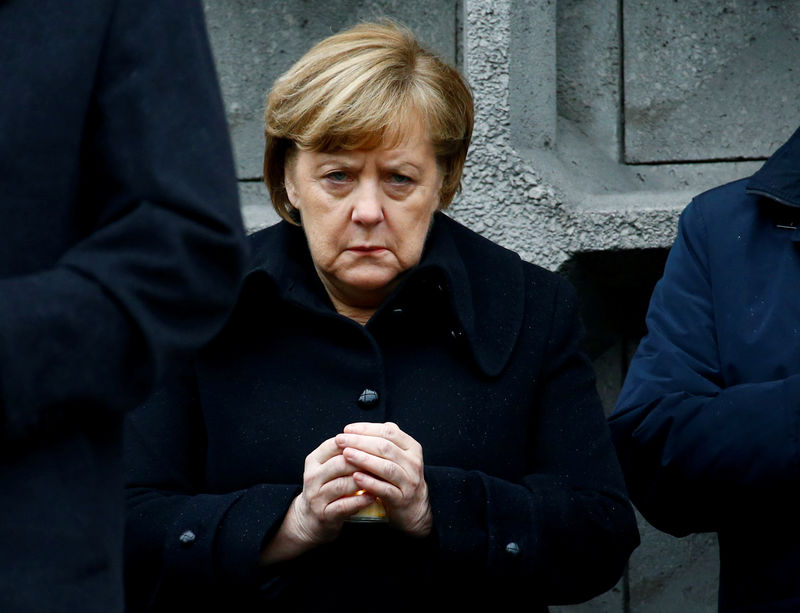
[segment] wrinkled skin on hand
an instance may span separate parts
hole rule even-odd
[[[348,462],[334,438],[327,440],[305,458],[302,492],[293,501],[278,531],[262,552],[261,564],[269,564],[293,558],[323,543],[334,540],[338,535],[344,522],[348,517],[373,503],[376,497],[367,493],[358,497],[352,495],[360,488],[353,476],[358,467]]]
[[[359,422],[347,425],[343,433],[336,436],[335,441],[347,463],[357,468],[351,477],[359,489],[364,489],[366,493],[380,498],[387,511],[387,516],[391,525],[413,536],[424,537],[430,533],[432,526],[432,513],[430,508],[427,484],[424,478],[423,450],[418,442],[392,422],[380,423]]]
[[[380,498],[385,508],[390,525],[413,536],[426,537],[432,529],[432,516],[424,474],[422,445],[392,422],[380,423],[359,422],[347,425],[343,432],[324,442],[306,457],[303,478],[303,490],[293,501],[278,531],[262,551],[262,565],[293,558],[321,544],[335,540],[345,520]],[[365,490],[363,495],[353,496],[357,490]]]

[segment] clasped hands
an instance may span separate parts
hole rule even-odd
[[[279,530],[262,552],[262,563],[267,564],[295,557],[319,544],[335,540],[346,519],[380,498],[385,508],[390,525],[411,535],[421,537],[428,536],[432,527],[432,516],[424,474],[422,446],[392,422],[380,423],[359,422],[347,425],[341,433],[325,441],[305,458],[303,490],[293,501]],[[364,495],[353,496],[357,490],[364,490]]]

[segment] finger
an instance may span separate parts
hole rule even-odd
[[[343,455],[348,462],[356,466],[360,471],[369,473],[378,478],[393,484],[401,489],[408,479],[407,473],[403,466],[395,462],[363,451],[358,449],[348,447],[343,450]]]
[[[310,453],[306,457],[306,468],[311,464],[322,464],[333,457],[339,455],[341,452],[341,448],[337,445],[335,437],[326,440]]]
[[[403,494],[402,490],[392,483],[385,481],[367,473],[361,472],[356,472],[353,476],[354,483],[360,490],[373,495],[381,499],[390,504],[403,498]]]
[[[344,496],[334,500],[328,504],[325,510],[325,516],[331,519],[337,518],[340,519],[348,517],[367,507],[377,500],[375,496],[366,492],[360,495],[354,495]]]
[[[313,465],[306,469],[304,477],[305,481],[316,484],[317,488],[321,488],[324,484],[342,477],[350,477],[358,467],[350,463],[340,451],[339,455],[334,456],[319,465]]]
[[[323,484],[319,489],[319,493],[325,500],[329,502],[341,497],[354,495],[359,490],[364,489],[358,485],[351,474],[331,480]]]
[[[336,500],[343,497],[351,496],[360,489],[352,478],[352,474],[357,468],[348,464],[341,455],[330,460],[314,471],[304,474],[304,482],[301,496],[306,512],[311,516],[317,517],[321,521],[337,520],[336,511],[328,509],[329,505]],[[342,467],[346,467],[346,474],[342,475]],[[338,464],[340,468],[332,468],[332,464]]]
[[[336,443],[342,451],[346,448],[351,448],[360,450],[372,455],[397,462],[402,461],[402,456],[407,452],[392,441],[382,437],[358,434],[345,433],[337,435],[335,438]]]
[[[344,433],[351,434],[358,434],[382,438],[391,441],[403,449],[410,449],[416,442],[413,438],[400,429],[396,423],[392,422],[377,423],[369,422],[356,422],[347,425],[343,430]]]

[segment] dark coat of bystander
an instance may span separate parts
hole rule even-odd
[[[662,278],[654,290],[647,317],[647,332],[634,357],[610,425],[634,503],[654,526],[676,536],[711,531],[719,533],[720,561],[719,611],[795,612],[800,608],[800,528],[797,489],[800,479],[800,129],[753,176],[700,194],[685,210]]]
[[[40,0],[0,0],[0,527],[0,612],[114,613],[123,610],[122,578],[123,514],[121,451],[122,414],[143,400],[172,357],[205,343],[221,327],[239,288],[246,254],[230,145],[200,3],[194,0]]]

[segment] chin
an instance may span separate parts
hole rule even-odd
[[[355,290],[362,292],[372,293],[373,292],[380,293],[389,291],[400,273],[397,271],[388,271],[384,270],[377,274],[373,272],[369,274],[347,275],[349,277],[341,280]]]

